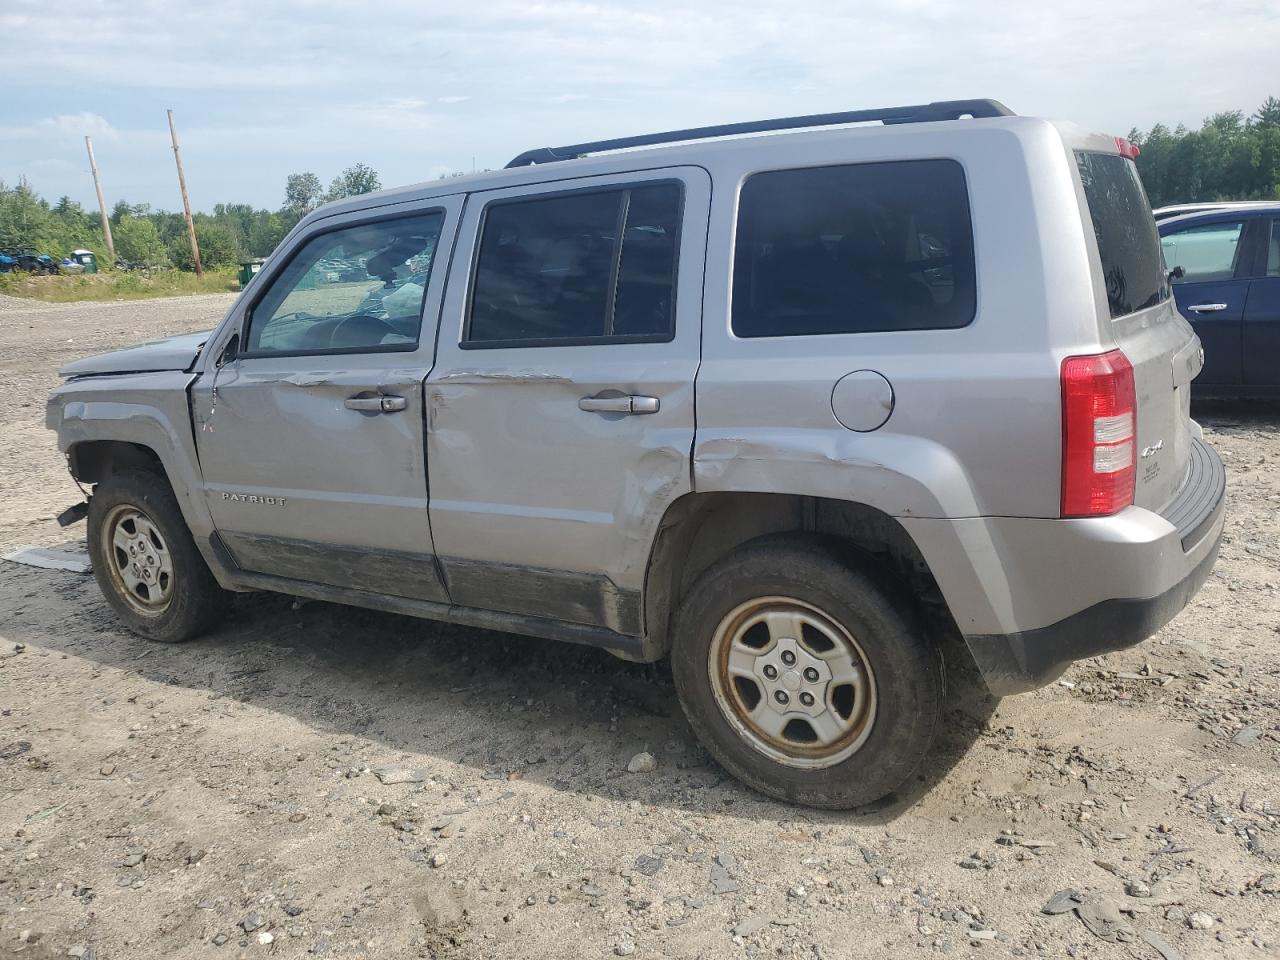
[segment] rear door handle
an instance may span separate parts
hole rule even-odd
[[[407,409],[407,400],[403,397],[391,395],[381,395],[383,396],[364,397],[358,396],[347,398],[344,405],[349,409],[364,412],[376,412],[385,413],[401,411]]]
[[[581,410],[591,412],[633,414],[650,414],[658,412],[660,408],[660,398],[645,396],[625,395],[623,396],[595,397],[584,397],[579,400],[578,405]]]
[[[1224,303],[1202,303],[1204,304],[1191,305],[1187,309],[1193,312],[1200,313],[1220,312],[1228,309],[1228,304]]]

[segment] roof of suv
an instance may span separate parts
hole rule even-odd
[[[507,168],[410,185],[344,199],[320,207],[306,218],[303,223],[360,209],[441,196],[636,169],[635,156],[641,155],[653,166],[689,165],[701,162],[709,151],[750,150],[760,143],[762,137],[803,139],[836,135],[881,136],[922,124],[941,130],[958,120],[974,124],[1008,126],[1047,122],[1017,115],[996,100],[965,100],[829,114],[811,115],[698,128],[526,151],[513,159]],[[572,160],[572,173],[563,164]],[[877,121],[884,126],[869,125]]]

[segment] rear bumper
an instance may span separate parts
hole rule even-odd
[[[1070,520],[995,518],[950,521],[904,520],[903,524],[917,542],[992,693],[1001,696],[1033,690],[1057,679],[1071,662],[1138,644],[1166,624],[1187,604],[1208,577],[1218,554],[1225,513],[1225,470],[1211,447],[1196,439],[1188,479],[1173,503],[1159,513],[1132,506],[1111,517]]]
[[[1073,662],[1136,645],[1152,635],[1176,616],[1187,604],[1209,576],[1217,557],[1221,534],[1221,526],[1209,551],[1185,578],[1157,596],[1146,598],[1117,598],[1103,601],[1049,626],[1004,635],[968,635],[965,639],[991,692],[998,697],[1030,691],[1052,682]]]

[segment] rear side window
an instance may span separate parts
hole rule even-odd
[[[661,183],[606,191],[578,192],[494,204],[486,211],[480,240],[465,347],[669,340],[673,334],[675,283],[682,190],[677,183]]]
[[[773,171],[752,175],[742,187],[734,263],[732,329],[737,337],[774,337],[963,327],[973,319],[977,305],[971,217],[962,166],[952,160],[923,160]]]
[[[1081,152],[1075,154],[1099,251],[1110,314],[1113,319],[1150,307],[1168,298],[1170,294],[1155,222],[1135,164],[1121,155]]]

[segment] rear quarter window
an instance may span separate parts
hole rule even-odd
[[[1077,151],[1075,156],[1099,253],[1110,314],[1113,319],[1153,306],[1168,298],[1170,294],[1158,233],[1149,202],[1134,163],[1120,155]]]
[[[963,168],[956,161],[939,159],[858,164],[762,172],[749,177],[741,191],[734,261],[732,329],[737,337],[776,337],[965,327],[976,311],[976,287],[971,216]]]

